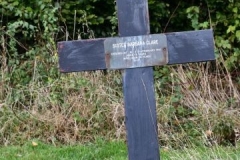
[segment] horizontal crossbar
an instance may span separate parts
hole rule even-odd
[[[198,31],[192,31],[180,32],[166,33],[167,40],[168,60],[168,65],[174,64],[178,64],[199,62],[215,60],[214,51],[214,43],[213,34],[212,30],[200,30]],[[106,65],[104,45],[105,37],[100,39],[79,40],[73,41],[64,41],[58,43],[59,62],[60,72],[76,72],[94,70],[100,70],[107,69]]]

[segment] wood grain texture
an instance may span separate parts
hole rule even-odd
[[[127,133],[128,152],[128,156],[129,160],[156,160],[160,159],[159,150],[157,128],[156,108],[156,104],[154,90],[153,70],[152,67],[146,67],[144,68],[140,68],[128,69],[124,70],[123,79],[124,100],[125,106],[126,125]],[[147,0],[117,0],[119,27],[119,36],[131,36],[144,35],[149,34],[149,26],[148,9],[148,5]]]
[[[169,64],[189,63],[196,62],[215,60],[214,53],[214,45],[213,34],[212,30],[201,30],[199,31],[176,32],[164,34],[167,36],[168,52]],[[85,40],[73,41],[59,42],[58,47],[60,71],[63,72],[72,72],[93,70],[106,69],[104,47],[104,39],[95,39],[91,40]],[[134,30],[134,35],[143,30]],[[119,34],[123,36],[128,36],[122,33],[121,33]],[[130,30],[126,30],[127,34]],[[149,33],[146,30],[145,33]]]
[[[199,30],[201,31],[197,31],[177,32],[165,34],[167,35],[167,41],[169,54],[168,59],[169,57],[169,63],[167,64],[177,64],[181,63],[181,64],[185,63],[200,62],[204,61],[215,60],[214,51],[214,43],[212,30]]]
[[[146,68],[125,69],[123,76],[123,83],[125,110],[126,122],[128,149],[129,160],[144,160],[148,159],[151,160],[155,160],[159,159],[159,150],[158,141],[156,110],[156,104],[154,90],[153,70],[152,67],[144,67]]]
[[[118,18],[118,22],[119,36],[123,37],[128,36],[132,36],[145,35],[150,33],[149,20],[148,8],[148,4],[147,0],[117,0],[117,5],[118,11],[117,9]]]
[[[105,61],[104,48],[104,39],[93,39],[91,40],[70,41],[63,42],[59,42],[58,45],[59,61],[60,71],[63,72],[71,72],[84,71],[93,70],[106,69]]]

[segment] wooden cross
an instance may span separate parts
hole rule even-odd
[[[58,42],[60,72],[74,72],[94,70],[113,69],[124,69],[123,78],[123,84],[126,124],[128,149],[128,156],[130,160],[156,160],[160,158],[159,152],[157,128],[156,105],[154,89],[153,70],[151,66],[177,64],[214,60],[214,43],[212,30],[208,30],[168,33],[166,34],[158,34],[150,35],[148,9],[148,4],[147,0],[117,0],[117,9],[119,25],[119,38],[108,38]]]

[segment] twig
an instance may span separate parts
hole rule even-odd
[[[163,31],[164,34],[165,32],[167,27],[170,22],[170,21],[173,17],[181,2],[180,0],[177,6],[174,10],[167,23]]]
[[[73,37],[73,41],[74,39],[76,26],[76,11],[75,9],[74,18],[74,24]]]
[[[211,28],[209,29],[213,29],[212,24],[211,16],[209,8],[208,2],[206,1],[208,11],[209,23],[211,24],[209,24]]]

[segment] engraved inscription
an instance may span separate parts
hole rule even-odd
[[[105,53],[110,54],[110,58],[107,58],[106,61],[110,61],[105,63],[110,65],[106,67],[110,69],[127,68],[131,68],[148,66],[161,65],[168,63],[167,56],[166,57],[167,52],[162,50],[164,49],[162,48],[167,48],[167,43],[166,36],[164,35],[154,35],[138,36],[130,37],[114,38],[106,39],[104,43]]]

